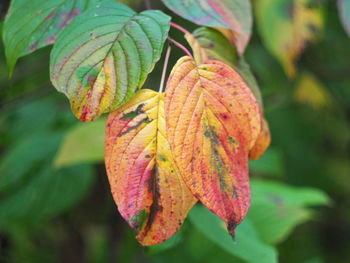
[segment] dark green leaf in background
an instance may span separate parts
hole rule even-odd
[[[248,217],[253,223],[262,240],[269,244],[275,244],[283,240],[293,229],[297,225],[309,220],[312,216],[311,210],[308,208],[311,206],[317,206],[324,205],[329,203],[329,198],[321,190],[310,188],[298,188],[275,182],[264,180],[260,181],[256,180],[252,180],[251,184],[252,190],[252,203],[248,213]]]
[[[54,43],[60,31],[64,29],[74,18],[85,10],[100,2],[100,0],[12,0],[6,21],[5,19],[3,38],[5,46],[6,55],[10,71],[12,72],[18,58],[33,52],[40,48]]]
[[[189,218],[193,226],[195,227],[209,239],[229,253],[247,262],[254,263],[272,263],[277,262],[277,251],[272,247],[263,243],[259,238],[257,233],[253,225],[249,219],[245,219],[236,229],[235,243],[227,231],[224,223],[215,215],[203,206],[197,205],[189,212]]]

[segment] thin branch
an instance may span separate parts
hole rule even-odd
[[[168,36],[168,40],[176,46],[183,50],[189,57],[193,58],[193,57],[190,51],[183,45],[173,39],[169,37]]]
[[[165,57],[163,68],[161,79],[159,90],[159,94],[162,94],[164,86],[164,85],[166,74],[168,64],[171,51],[171,45],[168,45],[168,46]]]
[[[170,24],[172,27],[177,29],[185,34],[190,34],[191,36],[191,33],[187,30],[181,26],[173,22],[170,22]]]

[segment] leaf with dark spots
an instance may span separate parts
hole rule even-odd
[[[63,93],[69,98],[72,110],[76,117],[82,121],[91,121],[97,119],[100,115],[114,110],[131,98],[137,90],[142,87],[148,75],[153,69],[155,64],[160,58],[164,42],[168,36],[170,17],[157,10],[148,10],[138,13],[123,4],[112,1],[106,1],[83,13],[64,29],[58,38],[51,53],[50,68],[51,81],[57,90]],[[84,85],[91,74],[92,69],[98,73],[93,85]]]
[[[133,111],[126,113],[120,118],[121,120],[128,119],[132,119],[136,117],[138,115],[142,113],[144,113],[144,110],[143,112],[142,108],[144,105],[145,104],[142,104],[138,105],[138,106],[135,111]]]
[[[115,201],[122,216],[137,233],[137,239],[142,245],[147,246],[156,244],[166,240],[176,233],[182,224],[188,212],[196,201],[182,179],[174,162],[166,136],[165,128],[163,96],[151,90],[144,89],[138,92],[131,100],[109,115],[106,128],[105,155],[105,162],[112,193]],[[145,118],[153,121],[144,122]],[[129,132],[122,132],[127,128]],[[132,129],[126,127],[133,127]]]
[[[165,97],[165,114],[168,139],[175,162],[186,184],[193,194],[206,206],[226,222],[229,231],[233,234],[235,226],[241,222],[245,216],[249,206],[250,194],[248,172],[248,153],[253,146],[260,132],[261,118],[260,106],[253,94],[236,71],[221,62],[209,60],[198,66],[190,57],[183,57],[175,65],[168,79]]]
[[[3,37],[5,46],[6,56],[8,61],[10,72],[12,72],[17,60],[23,56],[32,53],[38,49],[54,43],[60,31],[66,27],[76,16],[100,2],[102,0],[78,0],[74,1],[70,0],[33,0],[29,1],[17,0],[12,0],[9,12],[4,24],[4,32]]]
[[[141,123],[149,123],[152,121],[146,117],[143,119],[142,119],[135,124],[130,126],[129,125],[122,130],[120,134],[118,134],[119,137],[124,135],[131,131],[132,130],[136,129],[141,125],[143,124]]]
[[[260,90],[253,74],[245,60],[244,57],[237,58],[236,50],[234,46],[230,45],[229,39],[224,35],[220,32],[214,29],[210,28],[206,28],[202,27],[197,29],[191,34],[185,34],[186,38],[191,47],[197,64],[202,64],[206,60],[217,60],[222,62],[228,65],[237,71],[248,85],[261,105],[262,105],[262,100]]]

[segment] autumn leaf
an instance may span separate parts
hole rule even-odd
[[[317,39],[318,34],[323,27],[323,15],[322,6],[315,1],[311,2],[308,0],[295,0],[291,1],[287,0],[257,0],[255,8],[257,17],[257,23],[260,34],[265,45],[275,57],[279,60],[288,76],[291,77],[295,77],[296,73],[295,65],[296,61],[302,52],[306,45],[308,43]]]
[[[189,210],[194,204],[196,200],[188,189],[180,176],[170,151],[169,145],[166,138],[163,96],[154,91],[145,89],[140,91],[129,101],[115,112],[110,113],[107,121],[105,151],[105,161],[112,194],[122,216],[137,233],[137,240],[143,245],[147,246],[157,244],[171,237],[181,226]]]
[[[236,36],[232,39],[239,53],[242,55],[249,41],[251,33],[252,23],[252,14],[250,0],[176,0],[178,1],[170,0],[162,0],[165,5],[175,13],[199,25],[222,28],[228,29],[235,32]]]
[[[191,57],[183,57],[175,65],[169,77],[165,97],[165,114],[168,140],[176,163],[185,182],[196,198],[226,222],[229,231],[233,236],[235,227],[242,221],[246,214],[249,206],[250,198],[248,171],[248,152],[253,146],[260,132],[261,116],[259,104],[250,90],[240,77],[233,69],[221,62],[209,60],[202,64],[197,66]]]
[[[294,94],[294,98],[300,103],[307,104],[311,106],[315,109],[319,109],[324,108],[332,104],[332,97],[325,86],[312,74],[308,72],[304,72],[300,77],[296,85],[296,88]]]
[[[10,73],[12,73],[13,69],[18,58],[31,53],[38,49],[54,43],[60,31],[64,29],[75,17],[84,11],[96,5],[101,0],[79,0],[75,1],[69,0],[34,0],[28,1],[12,0],[8,14],[4,24],[3,36],[5,47],[6,56],[9,64]]]
[[[217,60],[222,62],[228,65],[237,71],[248,85],[254,94],[259,103],[262,105],[261,93],[256,80],[248,64],[245,60],[243,56],[237,58],[236,49],[235,47],[230,45],[229,39],[219,31],[211,28],[202,27],[195,30],[192,34],[190,33],[185,34],[186,39],[192,48],[193,54],[197,64],[200,64],[209,59],[212,60]]]
[[[258,160],[265,152],[269,146],[271,142],[271,137],[268,123],[266,119],[264,117],[262,120],[261,129],[260,133],[252,149],[250,150],[249,155],[249,159],[254,160]]]
[[[51,80],[57,90],[64,93],[69,98],[72,109],[77,118],[83,121],[90,121],[96,119],[102,114],[113,110],[126,101],[143,85],[148,75],[152,70],[155,64],[160,58],[164,42],[168,34],[170,17],[157,10],[147,10],[138,14],[128,7],[120,3],[109,1],[101,3],[98,7],[90,9],[75,19],[60,35],[52,51],[50,63]]]

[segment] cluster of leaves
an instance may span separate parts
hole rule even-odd
[[[137,239],[144,245],[152,245],[166,240],[176,232],[197,199],[226,222],[229,232],[233,234],[235,228],[244,218],[249,206],[248,158],[258,159],[269,145],[270,137],[267,122],[263,118],[261,96],[255,80],[242,55],[251,35],[252,13],[249,1],[163,1],[168,7],[181,16],[193,22],[207,27],[199,28],[192,33],[184,30],[185,36],[193,51],[194,58],[188,56],[180,59],[174,67],[168,81],[165,96],[161,91],[139,90],[159,59],[170,28],[170,18],[160,11],[150,10],[137,13],[126,6],[112,1],[37,1],[33,4],[23,1],[13,1],[4,28],[4,42],[11,72],[18,58],[46,45],[55,43],[50,60],[50,70],[51,80],[57,90],[67,95],[74,113],[81,121],[93,121],[103,113],[111,112],[107,120],[105,152],[106,165],[112,192],[121,214],[137,232]],[[308,1],[294,1],[293,6],[287,1],[281,1],[277,4],[261,0],[257,2],[257,18],[262,37],[266,45],[281,62],[290,78],[296,75],[295,62],[307,41],[313,40],[322,26],[320,4]],[[287,13],[279,23],[272,23],[267,19],[272,17],[277,6]],[[274,42],[269,36],[271,30],[278,32],[292,32]],[[90,152],[92,159],[100,157],[99,153]],[[193,214],[202,212],[195,207]]]

